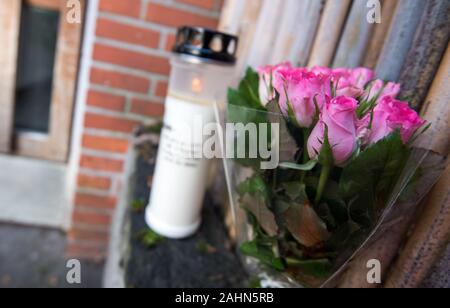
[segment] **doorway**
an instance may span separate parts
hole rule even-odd
[[[69,4],[75,2],[80,5],[80,12],[85,6],[85,0],[74,1],[60,0],[0,0],[0,221],[62,228],[66,227],[67,206],[70,202],[70,194],[67,186],[68,172],[67,162],[69,157],[72,122],[76,90],[83,26],[83,19],[79,22],[66,18],[73,8]]]

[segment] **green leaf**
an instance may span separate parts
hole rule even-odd
[[[262,196],[254,196],[250,197],[247,193],[241,200],[242,207],[251,213],[257,221],[259,225],[264,231],[268,236],[273,237],[277,235],[278,231],[278,226],[275,215],[267,206]]]
[[[269,198],[269,191],[266,183],[264,179],[260,175],[256,174],[255,175],[247,179],[241,183],[239,184],[238,189],[237,189],[240,195],[244,195],[246,193],[250,194],[251,196],[255,196],[257,195],[262,196],[266,202]]]
[[[200,252],[204,254],[214,254],[217,252],[217,248],[202,240],[201,240],[196,243],[196,249]]]
[[[305,185],[300,183],[301,182],[295,181],[297,182],[287,182],[282,184],[282,186],[286,194],[290,199],[291,201],[303,203],[304,202],[308,202],[308,199],[305,188]]]
[[[261,283],[261,279],[258,277],[252,277],[249,281],[249,288],[255,289],[262,288]]]
[[[348,219],[348,210],[347,206],[345,202],[339,194],[339,187],[338,183],[332,180],[329,180],[325,189],[322,200],[326,205],[330,211],[334,220],[338,223],[346,222]],[[331,225],[334,224],[330,221]]]
[[[259,75],[250,67],[246,70],[245,78],[241,82],[239,86],[239,90],[242,95],[251,103],[254,108],[261,109],[262,105],[259,96]]]
[[[302,260],[291,258],[286,259],[288,266],[297,267],[302,270],[305,274],[313,276],[317,278],[327,278],[329,277],[332,266],[331,262],[327,259],[307,260]]]
[[[229,104],[231,104],[237,106],[249,107],[250,106],[248,102],[246,100],[240,93],[238,90],[229,88],[231,89],[228,89],[228,100]]]
[[[340,225],[334,232],[326,244],[327,249],[334,251],[338,251],[347,246],[353,235],[361,230],[360,226],[356,223],[350,220],[345,223]]]
[[[270,247],[260,244],[256,241],[252,241],[250,242],[246,242],[241,245],[240,250],[245,255],[256,258],[266,265],[271,267],[280,272],[285,270],[285,266],[282,259],[275,256],[274,252]]]
[[[318,160],[321,165],[324,166],[328,166],[330,167],[334,165],[334,161],[332,148],[330,142],[329,143],[328,131],[328,127],[329,126],[325,125],[324,138],[321,150],[319,154]]]
[[[380,97],[384,90],[388,82],[384,82],[384,84],[382,88],[376,94],[371,100],[366,99],[362,99],[357,109],[356,113],[359,119],[363,118],[366,115],[373,110],[376,105],[376,103]],[[373,85],[373,83],[372,83],[369,88],[367,92],[368,93],[370,93],[372,89]]]
[[[136,199],[132,201],[131,207],[132,211],[137,213],[141,212],[145,210],[146,204],[144,200],[140,199]]]
[[[249,124],[256,125],[257,131],[256,136],[244,136],[247,140],[247,148],[244,153],[249,154],[249,145],[252,141],[257,144],[261,144],[259,138],[259,124],[265,123],[270,125],[270,112],[262,104],[259,97],[259,76],[252,68],[248,68],[244,77],[240,83],[237,89],[228,89],[228,96],[227,121],[230,123],[240,123],[245,126]],[[263,159],[260,157],[250,159],[248,154],[245,158],[239,158],[234,161],[244,166],[253,168],[255,170],[260,170],[260,164]],[[295,142],[291,142],[287,148],[284,144],[280,146],[281,152],[280,151],[281,158],[287,157],[285,160],[293,159],[297,150]],[[271,130],[269,125],[268,130],[267,143],[270,148],[271,143]],[[284,134],[285,130],[281,127],[280,141],[285,140],[286,134]],[[279,123],[285,125],[284,121],[279,121],[282,117],[281,112],[277,112],[279,120],[273,123]],[[277,102],[267,105],[277,106]],[[294,147],[293,155],[289,150]]]
[[[266,110],[262,110],[251,108],[247,106],[242,106],[231,104],[229,104],[227,110],[227,119],[228,123],[241,124],[245,126],[253,126],[256,130],[256,135],[247,133],[244,135],[235,136],[234,142],[236,142],[238,138],[245,138],[246,145],[245,152],[245,158],[236,158],[235,161],[247,167],[251,167],[255,170],[259,170],[262,159],[261,157],[257,156],[257,158],[250,158],[250,146],[252,143],[258,145],[260,144],[259,135],[259,124],[264,123],[268,123]],[[238,157],[238,148],[236,145],[233,150],[235,150],[234,157]],[[267,143],[270,147],[270,127],[268,130],[268,139]],[[230,95],[237,95],[235,90],[230,90]]]
[[[229,89],[228,94],[228,103],[234,105],[255,109],[264,110],[264,109],[259,98],[259,76],[252,68],[248,68],[244,77],[236,90]]]
[[[137,234],[137,238],[141,243],[141,244],[147,248],[153,248],[158,244],[164,240],[164,237],[163,237],[152,230],[151,229],[147,229],[142,231]]]
[[[270,236],[275,236],[278,231],[278,227],[274,213],[269,208],[269,190],[263,178],[259,175],[255,175],[241,183],[238,187],[238,191],[241,196],[240,201],[243,207],[252,214],[257,221],[260,227]]]
[[[279,167],[285,169],[289,169],[303,171],[310,171],[314,169],[318,162],[314,160],[312,160],[304,164],[286,163],[280,163]]]
[[[362,151],[359,156],[353,159],[343,170],[339,185],[340,194],[344,199],[349,200],[353,198],[369,188],[373,188],[375,194],[383,193],[385,198],[387,198],[404,166],[409,155],[409,149],[403,144],[400,133],[401,132],[397,131],[384,139]]]
[[[376,221],[377,214],[384,206],[408,159],[410,151],[403,143],[400,132],[397,131],[386,138],[371,146],[364,150],[343,169],[339,184],[339,192],[343,199],[347,202],[349,213],[353,221],[358,223],[365,227],[371,227]]]
[[[290,131],[285,118],[282,113],[277,98],[268,103],[266,107],[268,111],[268,121],[271,123],[275,123],[279,124],[279,157],[280,161],[295,161],[295,157],[298,151],[299,151],[299,147],[295,139]]]
[[[305,185],[301,185],[301,195],[306,197],[303,201],[299,198],[297,202],[292,202],[290,208],[283,214],[286,222],[286,227],[297,241],[304,246],[309,247],[313,247],[327,240],[330,235],[327,229],[326,225],[311,206],[306,196]]]

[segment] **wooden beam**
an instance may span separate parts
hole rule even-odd
[[[450,237],[450,159],[446,169],[440,180],[435,186],[428,198],[423,210],[420,215],[420,218],[397,261],[393,266],[385,284],[386,288],[415,288],[419,287],[446,248]]]
[[[382,0],[382,19],[381,23],[374,26],[373,34],[370,42],[364,59],[363,66],[372,69],[376,67],[378,59],[384,44],[387,35],[397,6],[398,4],[398,0]]]
[[[408,99],[416,110],[420,110],[435,76],[447,47],[450,35],[450,1],[432,0],[426,2],[426,9],[419,26],[413,43],[406,57],[406,61],[401,70],[400,81],[402,84],[402,91],[400,96]]]
[[[276,31],[277,35],[277,40],[274,46],[275,49],[272,55],[271,62],[276,63],[287,60],[299,66],[306,66],[309,59],[315,36],[318,30],[324,5],[324,0],[307,0],[303,1],[291,0],[290,7],[285,7],[282,15],[280,32]]]
[[[397,6],[394,19],[393,19],[387,39],[383,47],[376,69],[377,76],[382,79],[392,81],[398,81],[400,76],[402,67],[405,62],[407,54],[412,45],[415,34],[426,6],[427,1],[419,0],[401,0]]]
[[[16,74],[17,57],[20,28],[21,5],[21,1],[13,0],[2,0],[0,3],[0,46],[3,46],[0,49],[0,102],[0,152],[9,152],[11,149],[11,140],[13,133],[14,109]]]
[[[239,36],[239,43],[237,55],[238,61],[236,65],[236,70],[237,78],[239,78],[246,67],[248,58],[252,47],[258,20],[263,2],[260,0],[249,0],[245,1],[239,0],[226,0],[222,11],[219,29],[222,31],[234,34]]]
[[[296,64],[305,65],[308,59],[314,36],[317,30],[323,6],[323,0],[307,0],[303,1],[293,0],[251,0],[245,1],[227,0],[224,6],[219,29],[240,35],[240,46],[238,52],[238,62],[237,69],[240,73],[248,65],[255,67],[267,64],[273,64],[283,61],[290,61]]]
[[[422,110],[422,117],[433,125],[429,129],[416,143],[416,146],[436,152],[443,156],[446,156],[450,154],[450,140],[449,136],[450,130],[450,86],[450,47],[447,47],[447,50],[439,68],[439,69]]]
[[[374,25],[368,22],[367,19],[368,9],[366,0],[354,0],[342,37],[333,62],[333,67],[357,67],[362,64],[373,29]]]
[[[331,0],[326,2],[317,34],[313,45],[308,63],[308,67],[319,66],[330,66],[336,51],[345,23],[350,6],[352,0],[347,0],[335,1]]]
[[[283,12],[283,6],[284,0],[263,0],[261,11],[258,18],[257,24],[252,43],[247,60],[247,64],[253,67],[257,67],[262,65],[269,64],[272,50],[274,47],[274,43],[276,39],[277,33],[275,29],[281,20]]]

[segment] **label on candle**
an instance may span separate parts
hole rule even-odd
[[[158,153],[156,168],[153,181],[150,203],[147,214],[147,220],[155,223],[149,223],[155,231],[169,237],[183,237],[191,234],[168,234],[167,230],[158,230],[158,224],[167,227],[164,229],[187,230],[194,228],[193,232],[200,221],[200,214],[206,188],[209,161],[202,156],[203,137],[202,133],[203,125],[214,121],[214,110],[212,105],[204,105],[193,103],[169,96],[166,101],[166,107],[163,128]]]
[[[212,106],[193,103],[181,100],[177,98],[168,97],[166,103],[166,108],[163,128],[161,134],[160,150],[158,159],[163,160],[180,167],[195,168],[202,162],[203,132],[203,126],[208,123],[214,122],[214,111]]]

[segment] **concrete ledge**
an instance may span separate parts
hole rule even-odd
[[[67,166],[60,164],[51,162],[36,160],[20,157],[0,155],[0,221],[13,223],[64,229],[64,225],[65,211],[68,207],[69,201],[66,184],[67,178]]]

